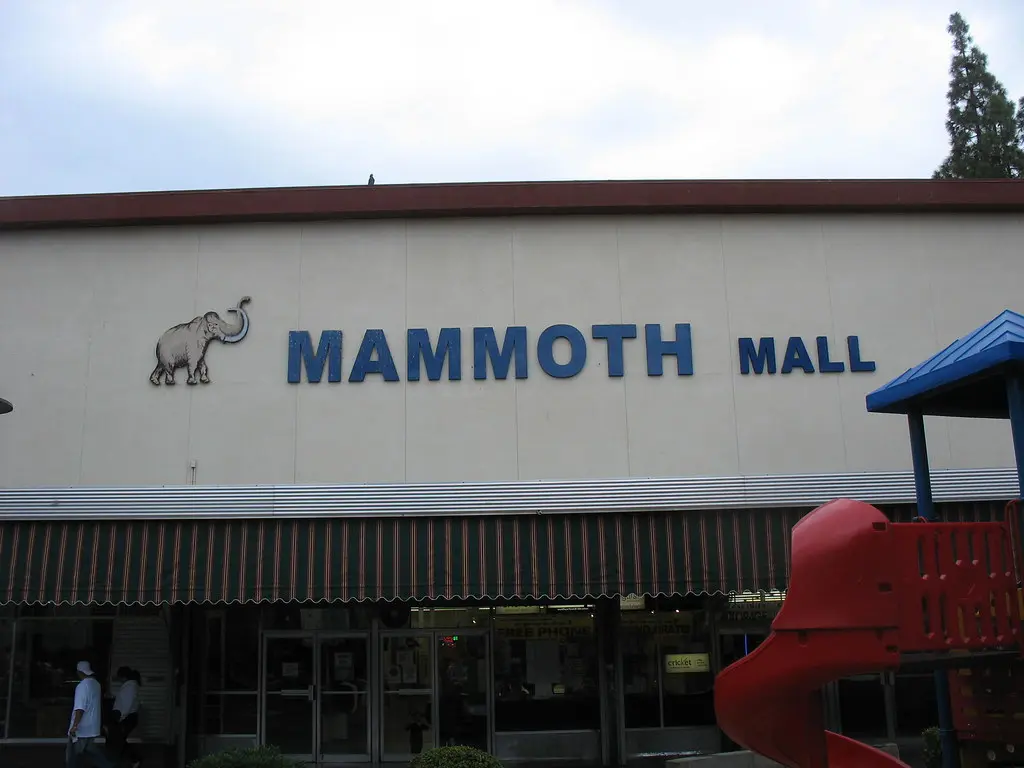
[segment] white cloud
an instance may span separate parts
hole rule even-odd
[[[773,7],[815,33],[787,32],[749,20],[739,9],[764,10],[764,4],[731,2],[712,14],[703,3],[679,3],[676,24],[664,28],[623,21],[623,6],[598,5],[590,0],[517,0],[513,2],[382,0],[179,0],[111,1],[51,18],[61,69],[81,87],[115,94],[141,108],[184,114],[253,135],[306,163],[342,164],[352,152],[372,152],[394,158],[416,158],[423,173],[438,174],[454,157],[471,166],[473,158],[530,158],[550,176],[621,177],[796,175],[899,175],[913,168],[922,176],[941,160],[948,46],[944,11],[913,2],[862,5],[813,0]],[[641,20],[645,3],[629,4],[630,22]]]
[[[334,2],[254,3],[246,14],[238,6],[180,2],[125,6],[96,22],[96,35],[79,54],[89,75],[144,94],[148,100],[200,103],[213,113],[231,117],[252,116],[323,141],[366,134],[405,149],[467,150],[539,135],[542,126],[592,108],[618,89],[634,83],[638,71],[664,71],[673,61],[672,52],[647,40],[622,34],[610,18],[589,11],[581,4],[522,2],[498,10],[494,4],[474,2],[377,2],[361,5]]]

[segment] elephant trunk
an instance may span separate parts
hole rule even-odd
[[[229,326],[224,326],[224,337],[220,340],[226,343],[236,343],[245,338],[249,328],[249,319],[244,306],[251,301],[251,297],[245,296],[239,302],[236,307],[228,310],[228,313],[234,313],[238,315],[238,321],[237,325],[233,327]]]

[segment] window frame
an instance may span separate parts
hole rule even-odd
[[[203,737],[258,737],[261,701],[261,694],[259,683],[262,661],[263,611],[258,610],[257,635],[256,681],[256,687],[251,690],[226,690],[227,663],[227,609],[219,608],[202,610],[202,632],[200,689],[197,696],[200,710],[198,725],[199,735]],[[247,696],[255,702],[255,729],[251,732],[227,732],[223,725],[225,718],[224,713],[229,701]],[[219,623],[219,635],[220,681],[216,688],[210,686],[210,627],[215,621]],[[217,700],[219,729],[212,731],[207,728],[207,713],[211,706],[210,701],[214,696]]]
[[[492,609],[490,632],[492,637],[491,648],[491,707],[493,722],[491,727],[496,736],[507,735],[521,736],[528,734],[585,733],[600,732],[602,725],[601,709],[603,702],[600,679],[602,674],[600,625],[593,603],[564,605],[560,604],[522,606],[531,609],[526,615],[535,615],[556,617],[560,615],[584,613],[590,617],[590,632],[581,636],[588,643],[592,643],[594,679],[597,687],[594,693],[594,700],[597,706],[597,719],[592,727],[580,727],[575,725],[542,728],[532,727],[521,729],[501,729],[498,717],[498,692],[501,687],[497,668],[498,646],[503,640],[508,643],[519,641],[526,643],[554,639],[545,637],[521,638],[504,638],[500,629],[502,614]],[[577,699],[573,698],[571,710],[576,711]]]
[[[666,647],[695,641],[693,637],[682,634],[676,635],[654,635],[650,638],[653,648],[657,673],[658,725],[626,726],[624,716],[622,727],[626,732],[637,732],[695,727],[712,727],[707,724],[675,725],[666,725],[664,656]],[[712,649],[715,643],[715,633],[711,627],[706,625],[706,642],[708,650],[709,661],[713,661]],[[620,627],[620,631],[624,630],[635,636],[644,637],[636,627],[625,625]],[[626,701],[625,685],[619,694],[620,705],[625,709]],[[624,670],[624,660],[620,645],[617,661],[617,665]],[[709,671],[713,679],[707,690],[695,695],[703,695],[714,690],[714,673]],[[704,610],[686,611],[692,614],[695,622]],[[660,611],[655,613],[669,614],[671,611]]]

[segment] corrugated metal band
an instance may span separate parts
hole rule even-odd
[[[192,486],[127,488],[91,487],[0,489],[0,519],[189,519],[195,516],[226,519],[334,517],[560,514],[587,514],[597,512],[643,512],[818,505],[840,496],[877,504],[915,502],[914,480],[910,472],[888,472],[736,477],[647,478],[493,483],[471,483],[247,486]],[[1016,470],[1011,468],[932,471],[932,487],[936,501],[994,500],[1011,498],[1018,493]]]
[[[0,603],[117,604],[485,598],[544,598],[636,594],[722,593],[785,588],[791,527],[809,508],[762,509],[664,513],[443,518],[142,521],[0,521]],[[950,504],[942,512],[952,519],[979,520],[1001,515],[1002,503]],[[912,512],[906,508],[886,510],[895,518],[908,519]]]

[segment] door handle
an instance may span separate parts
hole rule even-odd
[[[315,685],[311,684],[308,686],[307,695],[308,701],[311,702],[315,701],[316,696],[315,692],[316,690]]]

